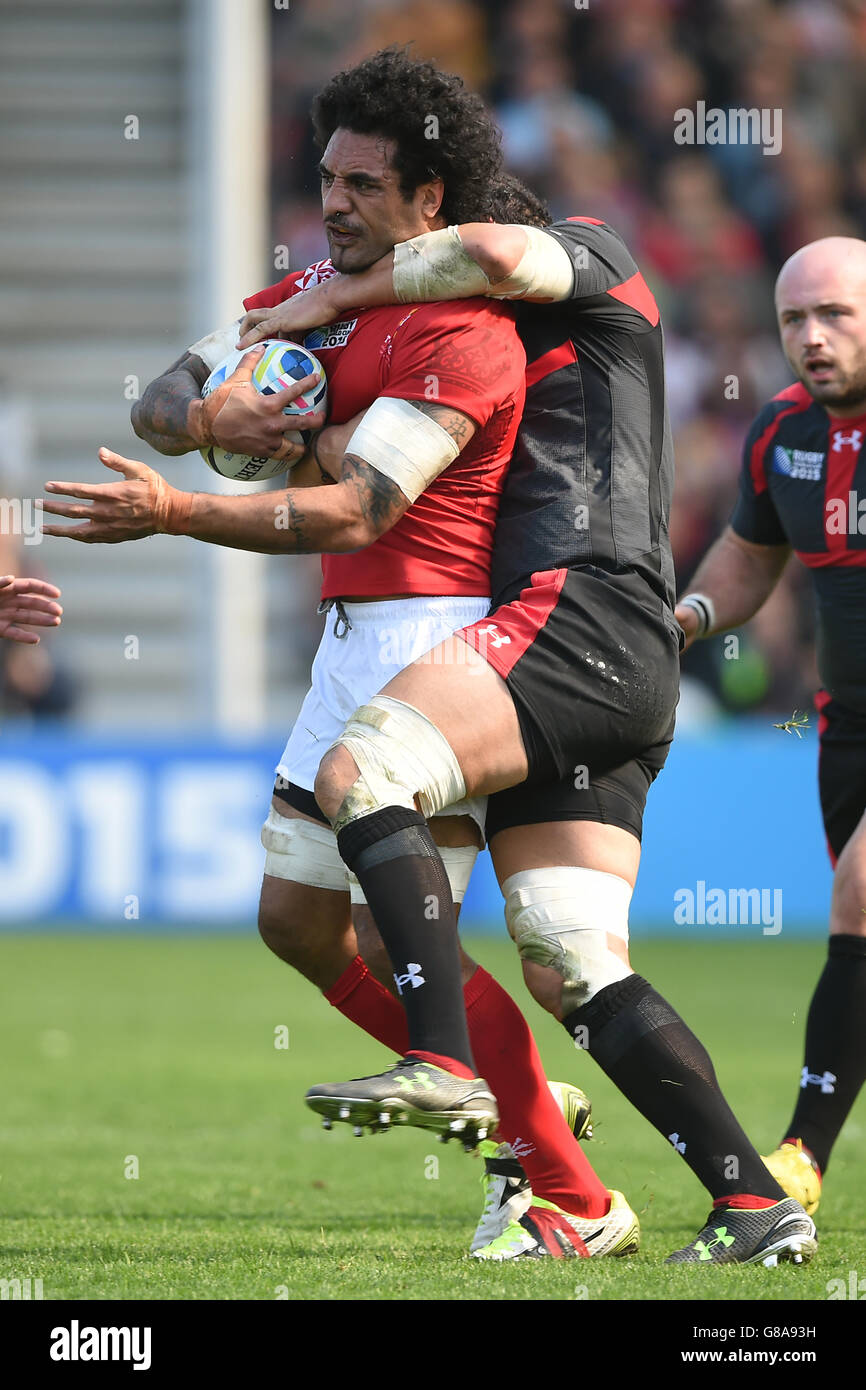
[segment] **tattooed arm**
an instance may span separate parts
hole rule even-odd
[[[187,351],[170,366],[162,375],[149,384],[141,398],[134,404],[131,414],[133,429],[138,436],[161,454],[173,456],[189,452],[203,445],[200,424],[196,432],[195,415],[201,405],[201,390],[210,372],[201,359]]]
[[[43,526],[44,534],[63,536],[87,543],[115,543],[161,533],[187,535],[205,542],[262,553],[345,553],[364,548],[397,523],[412,501],[389,476],[357,455],[344,453],[339,479],[335,484],[240,496],[184,492],[170,486],[156,471],[102,448],[99,455],[104,465],[122,475],[123,481],[98,485],[58,482],[45,484],[53,496],[43,502],[45,512],[87,523],[75,527]],[[475,432],[475,422],[459,412],[437,404],[411,402],[414,407],[437,422],[460,452]],[[75,503],[53,500],[58,495],[80,499]],[[452,459],[443,453],[441,472]]]

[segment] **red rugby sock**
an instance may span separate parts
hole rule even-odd
[[[371,973],[361,957],[357,955],[336,982],[324,995],[328,1002],[346,1017],[399,1056],[405,1056],[409,1048],[408,1029],[405,1013],[399,1003]]]
[[[532,1033],[516,1004],[486,970],[479,966],[464,988],[470,1039],[479,1071],[496,1095],[500,1113],[500,1135],[514,1148],[536,1195],[576,1215],[594,1219],[607,1213],[610,1197],[570,1130],[550,1092]],[[358,956],[325,996],[335,1008],[393,1051],[404,1056],[408,1048],[408,1033],[404,1011],[398,1001],[376,980]]]
[[[500,1132],[514,1150],[529,1179],[535,1195],[552,1202],[575,1215],[592,1218],[607,1214],[610,1197],[568,1126],[549,1089],[543,1067],[531,1030],[515,1002],[483,967],[478,967],[464,988],[471,1044],[480,1075],[485,1078],[496,1096],[500,1114]]]

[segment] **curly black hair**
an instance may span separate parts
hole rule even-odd
[[[433,178],[442,178],[444,185],[441,213],[448,224],[481,220],[489,216],[489,187],[502,169],[501,135],[479,96],[466,90],[460,77],[440,71],[432,62],[411,59],[407,49],[392,46],[335,75],[313,100],[311,112],[317,147],[323,151],[335,130],[342,127],[360,135],[376,134],[394,142],[393,166],[398,174],[400,193],[409,200],[419,185]]]
[[[511,174],[505,173],[491,185],[489,200],[489,215],[494,222],[546,228],[553,221],[547,204],[519,179]]]

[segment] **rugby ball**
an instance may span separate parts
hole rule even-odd
[[[312,413],[325,411],[327,407],[327,383],[324,370],[318,359],[302,345],[290,341],[266,340],[262,345],[266,350],[253,371],[252,382],[258,391],[266,395],[281,391],[307,376],[316,376],[316,382],[310,390],[286,407],[284,415],[295,418],[301,427],[304,417]],[[240,482],[252,482],[273,477],[286,472],[289,466],[285,462],[266,457],[232,453],[213,445],[199,450],[210,468],[223,477]],[[235,371],[249,350],[233,350],[209,375],[202,389],[202,398],[206,397],[224,383]],[[295,442],[304,442],[301,432],[293,431]]]

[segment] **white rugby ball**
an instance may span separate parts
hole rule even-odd
[[[266,395],[284,390],[305,377],[316,376],[315,385],[284,409],[284,415],[294,418],[302,429],[304,416],[327,410],[327,382],[324,370],[318,359],[302,345],[290,341],[266,340],[262,345],[266,350],[252,373],[252,382],[257,390]],[[232,453],[213,445],[199,450],[208,466],[223,477],[242,482],[271,478],[287,471],[287,462],[266,457]],[[249,350],[234,350],[211,371],[202,389],[202,398],[207,397],[232,375]],[[304,442],[299,429],[293,432],[296,443]]]

